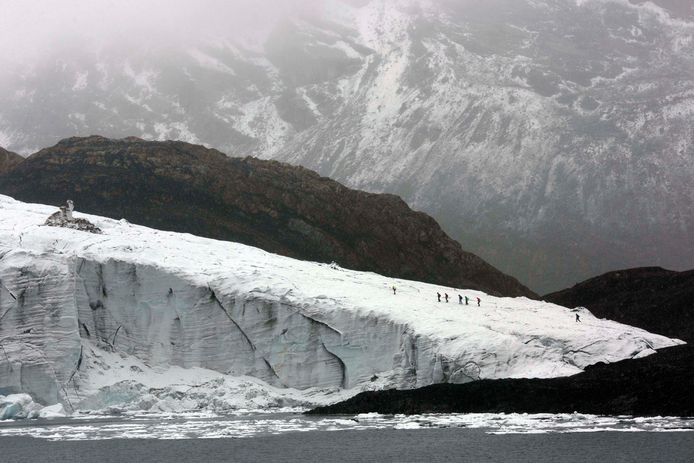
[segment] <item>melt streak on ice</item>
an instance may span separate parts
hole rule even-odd
[[[101,228],[103,235],[42,225],[55,207],[18,202],[0,195],[0,394],[27,393],[43,404],[63,403],[68,411],[126,405],[133,409],[177,407],[225,409],[303,406],[334,401],[367,389],[388,387],[409,388],[440,382],[460,383],[485,378],[562,376],[576,374],[587,365],[647,355],[680,342],[615,322],[596,319],[587,310],[580,310],[582,323],[575,322],[574,310],[524,298],[496,298],[479,292],[401,280],[278,256],[244,245],[155,230],[111,219],[74,213]],[[451,295],[451,303],[437,302],[436,291]],[[457,304],[458,293],[470,297],[470,306]],[[472,301],[479,296],[483,302],[479,308]]]

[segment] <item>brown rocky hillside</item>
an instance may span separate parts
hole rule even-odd
[[[20,200],[58,205],[69,199],[74,200],[78,211],[113,217],[156,228],[245,243],[276,253],[300,259],[336,263],[347,268],[376,272],[390,276],[425,281],[453,287],[475,288],[496,294],[533,297],[534,293],[513,278],[500,272],[475,255],[464,251],[458,243],[447,236],[431,216],[412,210],[397,196],[353,190],[304,168],[250,158],[231,158],[218,151],[182,142],[151,142],[132,137],[118,140],[94,136],[83,138],[69,138],[36,153],[10,171],[0,176],[0,192]]]
[[[13,168],[24,160],[21,156],[13,152],[4,149],[0,146],[0,174],[2,174]]]

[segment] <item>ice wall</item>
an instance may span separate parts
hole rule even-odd
[[[136,379],[144,369],[155,373],[166,387],[167,372],[175,368],[254,377],[279,388],[362,388],[374,383],[381,387],[411,388],[438,382],[466,382],[481,378],[558,376],[577,373],[588,364],[646,355],[678,341],[582,313],[583,323],[576,324],[571,309],[523,298],[495,298],[477,292],[399,280],[281,257],[242,245],[153,230],[99,217],[87,217],[104,231],[100,235],[42,225],[52,208],[20,203],[0,195],[0,394],[27,393],[43,404],[62,402],[70,407],[123,380]],[[482,307],[435,302],[436,291],[484,298]]]
[[[28,392],[44,403],[56,403],[67,393],[79,395],[84,374],[80,371],[85,353],[82,342],[138,358],[154,369],[173,365],[186,368],[200,367],[234,375],[254,376],[276,386],[299,388],[336,386],[349,389],[380,374],[386,374],[396,387],[412,387],[450,379],[450,366],[442,367],[438,343],[414,334],[407,325],[374,316],[364,316],[350,312],[336,313],[322,319],[307,314],[289,301],[271,301],[255,295],[241,295],[210,286],[200,286],[156,267],[109,259],[102,263],[79,258],[51,255],[37,256],[21,251],[6,253],[0,261],[0,280],[4,283],[0,303],[4,314],[1,327],[4,358],[0,363],[1,393]],[[448,359],[456,372],[462,368],[454,359]]]

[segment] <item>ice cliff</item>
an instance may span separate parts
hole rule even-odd
[[[55,208],[23,203],[0,195],[0,394],[27,393],[42,404],[64,403],[69,410],[101,407],[122,403],[146,409],[170,400],[190,408],[209,406],[265,407],[329,401],[366,388],[385,387],[409,388],[439,382],[466,382],[482,378],[563,376],[573,374],[590,364],[646,355],[680,342],[581,312],[582,323],[575,322],[572,309],[524,298],[495,298],[480,292],[434,286],[281,257],[244,245],[155,230],[120,221],[75,213],[100,227],[102,235],[42,225]],[[483,299],[480,307],[457,304],[457,294]],[[437,302],[436,291],[451,294],[451,303]]]

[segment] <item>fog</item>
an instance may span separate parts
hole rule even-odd
[[[165,46],[211,39],[223,39],[251,44],[260,42],[271,27],[281,18],[290,14],[319,14],[327,5],[327,1],[317,0],[61,0],[0,0],[0,58],[5,65],[29,63],[59,50],[77,47],[90,49],[113,45],[142,46]]]

